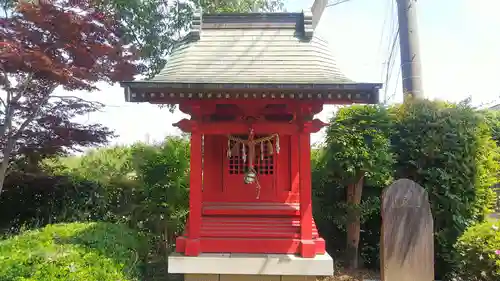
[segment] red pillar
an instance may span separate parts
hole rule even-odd
[[[202,198],[202,134],[197,131],[191,132],[190,153],[190,174],[189,207],[188,232],[188,236],[186,241],[185,254],[187,256],[198,256],[200,253],[200,238],[201,220]]]
[[[300,252],[302,257],[307,258],[315,257],[315,244],[312,238],[312,224],[313,220],[312,211],[312,201],[311,178],[311,167],[310,134],[309,130],[303,130],[299,136],[299,170],[300,188],[299,192],[300,198],[300,233],[301,245]]]

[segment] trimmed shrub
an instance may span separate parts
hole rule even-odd
[[[466,103],[453,104],[425,100],[410,102],[391,108],[395,119],[395,132],[391,140],[396,157],[395,178],[409,178],[422,185],[428,192],[434,219],[436,263],[436,277],[441,280],[447,273],[451,273],[457,258],[453,246],[467,227],[483,220],[494,207],[495,195],[490,187],[497,182],[498,160],[498,150],[495,143],[492,139],[491,132],[483,115]]]
[[[343,252],[346,247],[346,241],[344,233],[347,225],[353,222],[357,223],[358,215],[361,223],[360,246],[363,263],[377,264],[377,260],[368,256],[378,249],[366,245],[366,236],[374,236],[379,229],[367,229],[365,223],[374,218],[380,219],[380,202],[379,198],[382,188],[391,182],[392,176],[393,155],[390,150],[390,143],[389,139],[392,121],[386,108],[379,106],[366,106],[356,105],[340,109],[331,120],[326,132],[326,145],[321,149],[315,151],[312,156],[314,213],[317,224],[322,234],[326,238],[329,250]],[[358,182],[363,175],[363,182],[361,203],[346,202],[348,185]],[[350,254],[352,261],[354,253],[351,249]],[[364,250],[369,251],[368,255]]]
[[[500,111],[496,110],[487,110],[489,109],[480,111],[484,116],[486,122],[491,131],[492,138],[500,147]]]
[[[124,281],[141,280],[142,264],[145,253],[146,245],[141,237],[123,225],[103,223],[72,223],[70,224],[49,225],[42,229],[27,232],[9,238],[0,242],[0,280],[5,281],[23,280],[38,281],[56,281],[60,280],[85,281],[119,280]]]
[[[50,224],[64,222],[88,221],[126,222],[136,203],[136,190],[139,185],[136,181],[117,179],[107,184],[82,178],[68,174],[54,175],[17,173],[7,176],[4,190],[0,198],[0,232],[16,233],[22,228],[37,228]]]
[[[459,280],[476,281],[489,281],[500,280],[500,231],[498,222],[487,221],[468,228],[466,232],[461,236],[455,246],[456,251],[459,255],[459,260],[455,278]]]
[[[105,215],[106,211],[99,207],[99,196],[101,188],[97,183],[88,181],[77,181],[67,176],[53,176],[42,174],[13,173],[6,178],[5,187],[0,198],[0,231],[3,233],[16,233],[22,228],[39,228],[51,223],[96,220]]]
[[[52,175],[64,176],[69,178],[73,181],[72,186],[77,187],[84,183],[88,182],[92,183],[97,187],[83,201],[77,193],[71,200],[75,209],[82,209],[84,219],[94,221],[123,222],[127,222],[131,220],[130,215],[135,207],[139,202],[138,193],[140,193],[142,186],[135,178],[136,172],[134,168],[133,147],[123,146],[102,148],[88,151],[85,155],[50,159],[44,161],[44,168],[46,172]],[[92,214],[86,211],[88,204],[94,205]],[[69,220],[60,220],[56,222],[66,222]]]
[[[485,120],[491,132],[492,138],[496,143],[497,144],[497,148],[500,148],[500,111],[496,110],[485,110],[480,113],[483,113],[484,115]],[[495,211],[500,214],[500,183],[497,182],[496,184],[492,186],[493,191],[495,192],[497,197]]]

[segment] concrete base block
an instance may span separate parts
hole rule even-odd
[[[184,281],[315,281],[317,277],[313,276],[296,276],[288,275],[284,276],[274,275],[227,275],[205,274],[186,274]]]
[[[332,276],[334,272],[334,266],[332,257],[327,254],[323,255],[318,255],[313,258],[302,258],[294,255],[278,254],[202,254],[196,257],[190,257],[178,254],[172,254],[168,260],[168,273],[175,273],[186,274],[186,281],[234,281],[227,278],[236,278],[241,281],[307,281],[307,276]],[[199,278],[198,277],[202,279],[187,280],[190,278]],[[210,275],[219,276],[214,277]],[[214,280],[212,278],[218,278]]]

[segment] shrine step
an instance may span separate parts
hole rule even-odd
[[[201,237],[225,238],[290,238],[300,238],[300,219],[296,217],[226,217],[202,216],[201,233]],[[313,220],[312,231],[313,239],[318,237],[318,232],[315,224]]]
[[[201,221],[200,234],[201,237],[226,238],[283,238],[287,239],[300,238],[300,217],[257,217],[223,216],[203,216]],[[313,219],[312,226],[312,239],[319,237],[317,228]],[[189,229],[186,228],[184,235],[189,236]]]
[[[265,253],[268,254],[300,254],[301,240],[299,239],[278,239],[246,238],[211,238],[203,237],[199,239],[199,249],[201,253],[236,253],[259,254]],[[325,248],[325,241],[321,238],[313,239],[315,255],[321,255],[326,253]],[[183,236],[177,238],[176,243],[176,253],[185,253],[187,238]]]
[[[202,209],[203,215],[227,215],[250,216],[299,216],[300,214],[299,203],[260,203],[251,202],[253,203],[239,202],[205,202]]]

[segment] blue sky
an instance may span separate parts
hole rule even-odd
[[[496,79],[500,79],[500,17],[497,12],[500,8],[500,0],[418,0],[418,17],[423,75],[423,84],[426,98],[459,101],[470,96],[474,104],[478,105],[498,100],[500,95],[500,85]],[[350,78],[359,82],[385,82],[386,66],[391,42],[397,27],[397,19],[395,9],[395,0],[353,0],[327,9],[323,15],[317,29],[319,35],[329,41],[340,68]],[[108,105],[104,111],[79,118],[84,122],[99,122],[115,130],[119,137],[112,141],[116,144],[126,144],[148,139],[151,141],[163,139],[166,135],[180,133],[172,124],[185,117],[181,112],[172,114],[166,109],[161,109],[154,105],[125,103],[122,89],[117,85],[112,86],[100,85],[101,90],[91,93],[76,93],[81,97],[102,102]],[[394,65],[387,87],[387,93],[392,102],[401,102],[402,98],[399,67],[399,52],[396,52]],[[299,11],[310,7],[315,0],[288,0],[285,7],[289,11]],[[335,108],[327,107],[318,117],[326,121]],[[322,140],[322,134],[318,133],[313,136],[313,143]],[[384,95],[385,89],[380,94]]]

